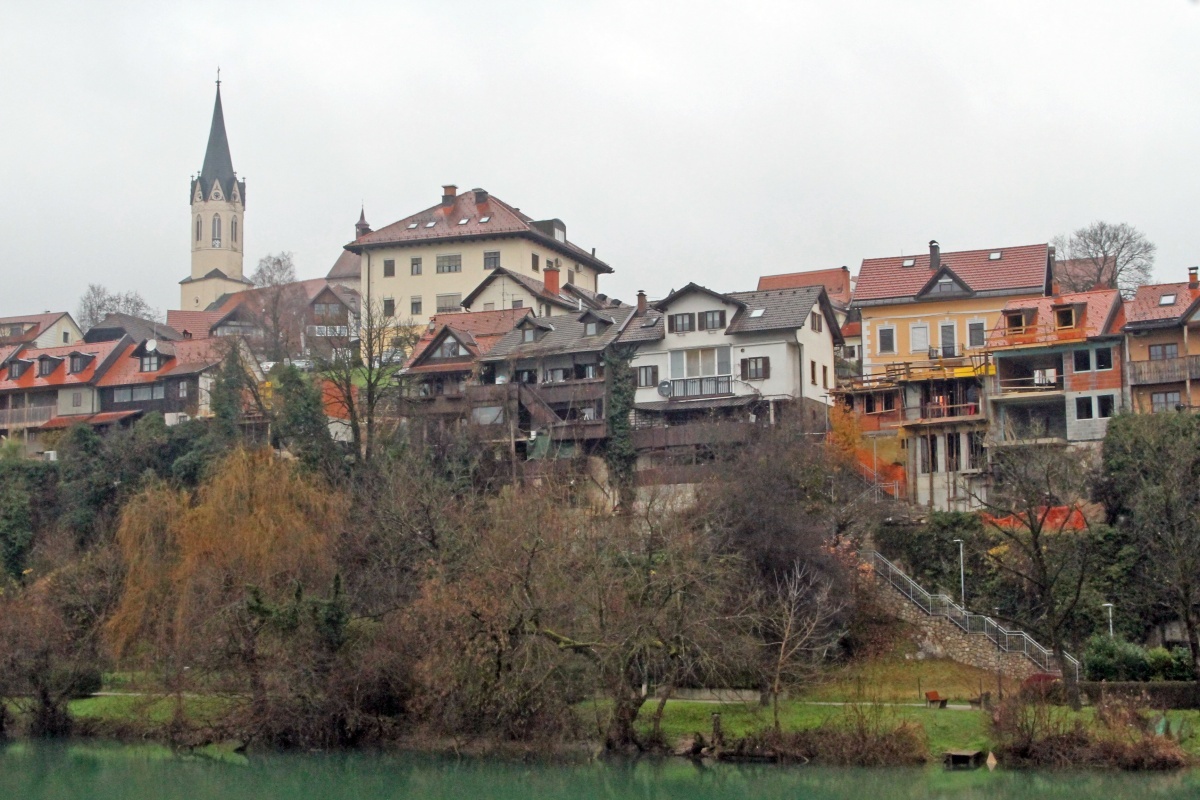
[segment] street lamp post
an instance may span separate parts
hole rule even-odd
[[[1106,602],[1101,606],[1107,609],[1108,615],[1108,622],[1110,638],[1114,638],[1113,621],[1113,612],[1114,604],[1110,602]]]
[[[965,577],[964,554],[964,540],[955,538],[954,542],[959,544],[960,556],[960,601],[965,611]]]

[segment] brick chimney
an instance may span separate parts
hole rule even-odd
[[[473,189],[473,192],[475,201],[477,205],[482,205],[487,203],[489,199],[489,195],[487,191],[480,188]]]
[[[1189,289],[1195,289],[1200,288],[1200,277],[1197,276],[1200,274],[1200,267],[1194,266],[1188,269],[1188,285]]]
[[[647,308],[647,300],[645,290],[639,290],[637,293],[637,313],[644,314]]]
[[[940,244],[935,240],[931,240],[929,243],[930,259],[930,267],[931,271],[936,271],[940,269]]]
[[[442,205],[447,206],[453,204],[455,198],[457,193],[457,186],[453,184],[445,185],[443,187]]]
[[[543,270],[544,285],[547,292],[554,295],[558,295],[560,291],[560,270],[557,266],[547,265]]]

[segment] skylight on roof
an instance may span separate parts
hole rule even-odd
[[[419,225],[419,223],[415,222],[413,222],[407,226],[409,230],[410,229],[416,229]]]
[[[915,266],[915,258],[905,259],[902,263],[902,267],[911,267]]]
[[[649,328],[654,327],[658,323],[659,319],[658,317],[651,317],[644,322],[641,326],[643,328]]]
[[[752,318],[758,318],[762,317],[765,312],[765,309],[755,309],[750,312],[749,316]]]
[[[464,225],[468,223],[469,219],[470,218],[463,218],[459,220],[458,224],[460,225]]]
[[[1165,294],[1160,297],[1159,302],[1159,306],[1166,306],[1173,305],[1176,300],[1176,294]]]
[[[486,223],[490,221],[490,215],[488,216],[484,216],[480,218],[479,222],[482,223]]]
[[[1001,260],[1002,256],[1002,251],[994,251],[989,254],[989,260],[994,261]]]
[[[435,226],[436,224],[436,219],[435,221],[431,221],[427,223],[426,223],[425,227],[427,228],[431,228]]]

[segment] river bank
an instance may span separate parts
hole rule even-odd
[[[1166,774],[1060,771],[947,772],[935,767],[908,769],[865,769],[739,765],[699,765],[677,759],[599,760],[571,763],[490,758],[453,758],[411,753],[369,752],[256,754],[240,760],[222,760],[178,754],[164,747],[103,742],[19,742],[0,747],[0,796],[60,800],[199,800],[251,797],[260,800],[372,800],[378,798],[435,800],[483,797],[496,800],[741,800],[750,796],[760,800],[859,800],[864,797],[910,800],[933,797],[969,800],[1014,800],[1036,796],[1042,800],[1140,800],[1200,795],[1200,772],[1189,770]]]

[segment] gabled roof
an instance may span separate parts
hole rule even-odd
[[[114,356],[131,343],[127,337],[116,341],[89,343],[79,343],[49,348],[26,348],[17,355],[8,359],[7,366],[0,375],[0,391],[43,389],[54,389],[76,385],[92,384],[108,370]],[[10,377],[12,363],[17,360],[34,363],[45,358],[60,360],[53,372],[45,376],[39,376],[37,366],[31,366],[16,380]],[[74,353],[92,356],[83,369],[76,373],[70,373],[70,355]]]
[[[539,300],[564,308],[573,310],[579,308],[579,302],[561,293],[554,294],[547,291],[543,282],[522,274],[500,267],[492,270],[471,293],[463,299],[462,304],[463,308],[469,308],[482,292],[495,280],[502,277],[514,280]]]
[[[1134,297],[1126,306],[1126,330],[1141,330],[1181,325],[1196,309],[1200,301],[1200,288],[1190,288],[1187,282],[1177,283],[1144,285],[1139,287]],[[1173,299],[1165,305],[1162,304],[1162,298],[1174,295]]]
[[[726,327],[726,334],[763,332],[764,331],[801,329],[808,326],[813,310],[820,310],[824,317],[826,325],[835,344],[843,344],[842,335],[837,325],[834,310],[822,285],[802,288],[770,291],[739,292],[728,295],[743,305]],[[761,309],[763,313],[757,316],[753,313]]]
[[[974,295],[974,290],[947,265],[943,265],[934,273],[930,275],[926,283],[917,294],[917,298],[925,298],[933,292],[934,288],[944,280],[950,281],[955,287],[953,292],[947,293],[939,293],[938,297]]]
[[[533,324],[547,331],[535,342],[523,342],[523,332],[517,329],[503,337],[481,361],[495,362],[555,355],[603,351],[609,345],[616,341],[624,328],[636,311],[634,307],[627,306],[610,311],[614,323],[595,336],[586,336],[584,323],[575,315],[558,316],[548,319],[531,317],[518,324]]]
[[[214,278],[219,278],[251,286],[253,285],[250,280],[243,278],[235,278],[227,274],[218,268],[214,268],[200,278],[194,278],[190,276],[179,281],[181,285]]]
[[[530,308],[472,312],[457,312],[434,315],[416,345],[409,363],[410,367],[420,365],[427,350],[441,341],[443,331],[449,330],[477,356],[488,353],[497,342],[513,330],[517,322],[533,312]]]
[[[188,334],[193,339],[201,339],[208,338],[213,327],[225,316],[225,312],[215,311],[184,311],[168,310],[167,315],[167,322],[170,327],[180,332],[181,338]]]
[[[721,302],[739,307],[743,307],[745,303],[737,299],[733,295],[720,293],[690,281],[688,284],[678,290],[674,290],[666,297],[652,304],[659,311],[667,309],[671,303],[680,297],[692,293],[704,293]]]
[[[10,343],[32,342],[48,328],[55,324],[58,320],[65,316],[69,316],[68,312],[46,312],[48,313],[0,318],[0,340]],[[28,326],[26,330],[16,336],[10,336],[10,329],[15,325]]]
[[[1046,345],[1061,340],[1079,340],[1081,332],[1084,339],[1120,335],[1120,324],[1124,318],[1120,293],[1114,289],[1100,289],[1095,291],[1062,294],[1045,297],[1027,298],[1009,301],[1004,308],[1005,312],[1020,310],[1033,310],[1036,315],[1035,327],[1045,332],[1041,335],[1017,337],[1011,342],[999,337],[994,340],[998,346],[1027,344]],[[1078,319],[1082,322],[1082,331],[1078,325],[1072,329],[1058,330],[1054,325],[1054,310],[1071,305],[1080,311]],[[1035,341],[1022,341],[1024,337]]]
[[[757,287],[758,291],[801,288],[820,285],[824,286],[831,302],[836,306],[844,307],[850,304],[852,297],[852,280],[847,266],[836,268],[760,276]]]
[[[1057,291],[1070,292],[1087,291],[1098,288],[1107,288],[1106,284],[1111,275],[1113,260],[1111,256],[1094,260],[1090,258],[1060,259],[1055,262],[1054,274]]]
[[[1023,246],[940,253],[940,266],[951,269],[956,277],[977,296],[999,296],[1034,292],[1044,293],[1048,288],[1053,250],[1047,243]],[[853,300],[855,305],[880,305],[901,302],[916,302],[922,290],[926,288],[931,278],[930,253],[920,255],[865,259],[858,274]],[[993,253],[1000,253],[1000,258],[992,258]],[[912,266],[903,266],[908,261],[912,261]]]
[[[343,279],[361,279],[361,256],[348,250],[343,250],[326,276],[328,280]]]
[[[612,273],[611,267],[571,242],[559,239],[541,228],[549,228],[480,188],[455,195],[448,203],[438,204],[379,229],[360,236],[345,248],[358,253],[372,247],[441,241],[516,236],[532,239],[602,273]]]
[[[168,325],[122,313],[110,313],[101,321],[88,330],[84,337],[84,342],[91,342],[118,339],[127,334],[136,341],[151,339],[175,341],[182,338],[181,334]]]

